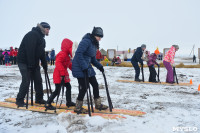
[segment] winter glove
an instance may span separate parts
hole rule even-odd
[[[61,84],[62,85],[66,84],[65,83],[65,76],[60,76],[62,77]]]
[[[84,69],[83,72],[85,76],[88,76],[88,69]]]
[[[143,62],[139,63],[142,65],[140,66],[143,66]]]
[[[98,69],[103,73],[104,71],[103,65],[101,68]]]
[[[161,67],[159,66],[161,65],[157,64],[158,67]]]
[[[47,65],[44,65],[43,68],[46,73],[48,69]]]

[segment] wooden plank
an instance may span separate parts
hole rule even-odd
[[[159,83],[147,82],[148,81],[143,82],[139,82],[132,80],[117,80],[117,82],[131,83],[142,84],[149,84],[158,85],[162,85],[175,86],[192,86],[192,84],[188,83],[181,83],[177,84],[177,83],[172,84],[164,82]]]
[[[100,113],[113,114],[121,114],[133,116],[141,116],[146,114],[145,112],[134,110],[120,109],[116,109],[114,108],[111,113],[109,110],[110,109],[105,110],[101,110],[101,111],[97,109],[94,108],[94,112],[96,113]],[[60,109],[73,110],[74,110],[74,107],[72,107],[68,108],[65,104],[62,104],[60,108]],[[9,98],[5,99],[6,102],[10,102],[15,103],[16,101],[16,99],[14,98]],[[35,102],[33,102],[35,106],[42,107],[44,107],[44,104],[35,104]],[[88,108],[87,106],[83,106],[83,108],[88,109]],[[31,101],[29,99],[29,105],[31,105]],[[55,106],[55,103],[51,104],[54,106]],[[59,108],[59,106],[56,107]],[[26,103],[26,100],[25,101]]]

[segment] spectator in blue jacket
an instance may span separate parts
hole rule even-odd
[[[83,108],[82,109],[83,104],[83,100],[86,92],[86,90],[87,92],[86,83],[88,88],[89,82],[92,85],[93,89],[93,93],[95,105],[96,110],[97,109],[104,110],[108,108],[108,106],[101,104],[101,100],[99,94],[99,90],[98,83],[95,76],[96,74],[91,64],[92,64],[102,72],[104,72],[104,68],[103,67],[96,59],[96,52],[99,47],[99,42],[103,36],[103,32],[102,28],[98,27],[94,27],[92,34],[88,33],[83,37],[81,42],[80,43],[76,52],[74,58],[72,62],[72,73],[74,77],[78,79],[79,87],[79,92],[78,97],[76,101],[76,106],[74,111],[78,113],[87,113],[87,110]],[[85,79],[86,77],[86,81],[85,83]]]
[[[139,79],[140,72],[140,68],[139,67],[138,62],[142,65],[143,65],[143,61],[142,58],[143,52],[146,48],[146,45],[144,44],[142,44],[141,47],[138,47],[132,57],[131,62],[135,70],[135,81],[139,81],[139,82],[143,80]]]
[[[50,54],[51,64],[52,65],[54,65],[55,59],[55,51],[52,47],[52,50]]]

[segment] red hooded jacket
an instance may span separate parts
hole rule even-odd
[[[17,57],[18,51],[16,50],[14,50],[13,55],[15,57]]]
[[[67,68],[72,69],[72,63],[70,58],[69,55],[72,57],[72,47],[73,43],[72,41],[68,39],[65,39],[62,41],[61,48],[62,51],[59,52],[56,57],[55,67],[53,75],[53,79],[55,84],[60,84],[62,79],[61,75],[62,76],[65,76],[65,83],[70,82],[69,74],[68,73]]]
[[[14,56],[14,51],[13,47],[10,47],[10,56]]]

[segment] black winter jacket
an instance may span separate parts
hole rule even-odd
[[[34,69],[38,67],[39,65],[39,61],[40,59],[43,67],[44,68],[48,67],[47,66],[47,64],[45,56],[45,42],[44,35],[41,31],[39,27],[34,27],[33,26],[32,31],[28,32],[24,37],[21,43],[19,48],[17,57],[18,63],[28,64],[27,65],[29,69]]]
[[[133,56],[132,57],[131,61],[143,63],[143,60],[141,58],[143,54],[143,51],[141,47],[138,47],[135,52]]]

